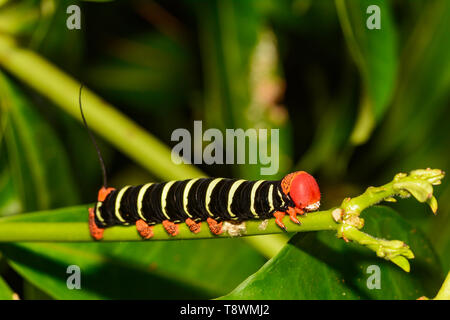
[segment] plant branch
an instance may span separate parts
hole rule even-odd
[[[433,185],[439,185],[445,174],[442,170],[428,168],[411,171],[409,175],[405,173],[398,173],[391,182],[379,187],[370,187],[362,194],[354,198],[345,198],[340,207],[334,210],[332,214],[335,220],[341,223],[338,233],[338,237],[342,237],[346,241],[353,240],[363,245],[376,252],[377,256],[391,261],[407,272],[410,270],[408,259],[414,258],[413,253],[405,243],[397,240],[389,241],[372,237],[358,230],[364,226],[364,220],[359,217],[362,211],[366,208],[382,201],[396,202],[395,196],[406,198],[413,196],[420,202],[426,202],[430,207],[433,213],[436,214],[437,208],[437,201],[433,194]]]
[[[427,202],[435,214],[437,207],[437,202],[432,201],[433,185],[439,184],[445,173],[438,169],[413,170],[409,175],[403,173],[397,174],[391,182],[379,187],[369,187],[363,194],[352,199],[346,197],[340,207],[327,210],[309,213],[298,218],[302,224],[298,225],[287,221],[288,232],[301,232],[325,230],[333,230],[337,232],[337,236],[347,241],[354,241],[375,252],[377,256],[393,262],[408,273],[410,269],[408,259],[413,259],[414,255],[407,244],[398,240],[386,240],[373,237],[359,230],[364,226],[364,220],[358,216],[364,209],[383,200],[393,201],[395,195],[406,197],[412,195],[421,202]],[[15,216],[0,219],[0,242],[35,241],[92,241],[87,225],[87,206],[77,207]],[[160,223],[154,227],[154,235],[150,241],[159,240],[204,239],[238,236],[251,236],[284,233],[275,223],[273,218],[263,221],[247,221],[239,225],[224,221],[224,232],[218,236],[212,234],[204,222],[201,231],[197,234],[192,233],[185,224],[180,224],[180,233],[175,237],[169,236]],[[135,228],[129,227],[116,226],[105,229],[104,241],[142,241]],[[271,256],[276,250],[258,242],[258,247],[264,255]]]
[[[365,246],[376,253],[378,257],[391,261],[407,272],[410,272],[410,266],[407,259],[413,259],[414,255],[408,246],[403,241],[397,240],[388,240],[376,238],[358,230],[357,228],[346,224],[342,224],[338,231],[338,235],[348,241],[356,241],[361,245]]]
[[[205,176],[205,174],[193,166],[182,164],[178,165],[171,161],[171,150],[157,139],[91,91],[85,87],[82,98],[85,115],[90,127],[97,133],[131,158],[157,176],[166,180],[184,179]],[[22,81],[56,104],[76,119],[82,121],[78,104],[78,94],[81,84],[71,77],[34,52],[16,46],[12,39],[0,35],[0,65]]]
[[[76,207],[45,211],[8,217],[0,219],[0,242],[22,242],[26,241],[41,242],[66,242],[93,241],[87,225],[87,206]],[[317,212],[300,218],[301,226],[293,223],[288,225],[289,232],[298,232],[324,230],[337,230],[337,225],[331,216],[330,210]],[[154,235],[150,241],[159,240],[209,239],[216,238],[230,237],[233,232],[227,230],[225,225],[225,232],[218,236],[214,235],[210,232],[206,223],[202,223],[201,232],[193,234],[185,224],[179,224],[180,232],[176,237],[169,236],[160,223],[154,227]],[[285,233],[274,223],[274,219],[270,219],[266,222],[259,220],[245,222],[245,230],[239,236],[261,235]],[[135,228],[127,226],[115,226],[105,229],[104,241],[143,241]],[[46,222],[50,216],[53,222]]]
[[[379,187],[370,187],[361,195],[357,197],[344,199],[341,207],[345,214],[344,220],[357,216],[366,208],[382,201],[397,201],[392,197],[397,195],[404,198],[410,197],[412,195],[420,202],[427,202],[430,206],[434,214],[437,209],[437,202],[433,195],[433,185],[439,185],[441,180],[445,174],[442,170],[436,169],[429,169],[421,169],[412,171],[408,176],[406,173],[400,173],[395,176],[392,182]]]

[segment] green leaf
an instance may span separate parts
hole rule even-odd
[[[437,216],[430,223],[425,230],[430,240],[440,257],[442,266],[445,270],[449,268],[450,264],[450,215],[447,213],[450,212],[450,185],[448,179],[443,183],[444,190],[443,188],[437,197],[439,199],[440,207],[439,212],[437,212]]]
[[[390,102],[394,90],[397,72],[397,42],[396,31],[388,1],[382,0],[376,0],[369,2],[354,0],[335,0],[340,20],[349,49],[361,75],[363,86],[359,114],[351,139],[352,143],[357,145],[366,142],[375,126],[382,118]],[[380,29],[369,29],[366,24],[368,20],[374,13],[366,13],[369,5],[377,5],[380,10]]]
[[[415,180],[413,181],[407,181],[394,183],[394,189],[401,190],[406,190],[411,194],[420,202],[424,202],[431,198],[433,192],[433,188],[431,184],[429,182],[421,180]]]
[[[144,298],[163,299],[213,298],[226,293],[262,265],[264,259],[240,239],[218,239],[214,241],[202,240],[158,242],[147,241],[132,243],[84,243],[80,244],[30,243],[1,245],[0,247],[14,269],[31,283],[53,297],[60,299],[140,299]],[[68,290],[66,283],[69,274],[65,273],[69,265],[78,265],[81,271],[81,290]]]
[[[270,163],[273,168],[278,161],[278,171],[271,174],[270,178],[279,179],[292,164],[292,152],[291,127],[286,107],[278,103],[284,95],[285,80],[281,72],[276,34],[264,24],[267,19],[265,5],[258,0],[241,1],[235,0],[215,1],[204,1],[196,7],[201,27],[201,40],[204,58],[205,98],[204,116],[209,127],[228,128],[241,128],[245,130],[249,128],[263,128],[269,131],[265,142],[260,135],[258,141],[248,138],[251,143],[257,143],[261,146],[268,145],[268,155],[271,148],[278,149],[278,157]],[[239,164],[233,168],[237,176],[248,179],[258,179],[261,175],[261,169],[270,166],[260,159],[259,164]],[[278,141],[272,138],[270,129],[278,129],[279,137]]]
[[[1,276],[0,279],[0,300],[12,300],[13,298],[13,292]]]
[[[433,141],[440,143],[445,138],[442,133],[434,135],[440,130],[438,126],[445,126],[448,118],[448,96],[450,85],[450,44],[448,33],[450,26],[450,2],[446,0],[423,1],[423,8],[418,11],[417,15],[410,18],[412,26],[408,25],[406,32],[408,37],[404,47],[401,59],[402,63],[396,92],[389,115],[378,134],[372,152],[367,156],[373,161],[381,161],[394,152],[404,155],[409,155],[405,159],[415,155],[422,146]],[[430,152],[428,149],[422,163],[430,163]]]
[[[36,287],[53,297],[59,299],[115,299],[119,298],[126,299],[173,299],[214,298],[228,292],[261,266],[266,260],[242,239],[236,239],[156,241],[109,243],[103,242],[62,244],[64,243],[35,243],[1,244],[0,249],[16,271]],[[74,207],[28,215],[21,215],[5,218],[13,226],[15,222],[25,221],[30,222],[86,222],[87,216],[79,215],[80,207]],[[66,283],[68,275],[66,271],[69,265],[78,265],[81,270],[81,290],[68,290]]]
[[[0,217],[4,216],[13,215],[20,212],[22,210],[20,200],[15,189],[14,188],[14,184],[11,177],[9,172],[5,167],[2,171],[0,170]],[[0,169],[2,167],[2,163],[0,159]]]
[[[390,261],[397,265],[406,272],[410,272],[410,265],[408,259],[403,256],[399,256],[392,258]]]
[[[40,116],[16,87],[5,75],[0,74],[0,91],[2,116],[8,117],[5,135],[6,147],[11,176],[21,200],[23,209],[29,211],[73,204],[77,202],[77,193],[74,187],[65,151],[53,131]]]
[[[52,300],[52,298],[41,290],[36,287],[29,282],[24,279],[23,284],[23,300]]]
[[[353,127],[351,104],[350,100],[347,94],[345,96],[323,102],[329,108],[323,108],[320,114],[319,121],[315,131],[314,137],[308,150],[302,157],[296,166],[296,170],[304,170],[312,174],[318,170],[323,168],[323,174],[330,176],[338,176],[344,172],[348,161],[348,155],[347,142]]]
[[[194,82],[188,84],[182,80],[192,74],[189,63],[190,53],[184,46],[163,35],[152,33],[146,33],[138,37],[125,39],[118,38],[114,40],[114,47],[105,49],[101,61],[88,70],[87,81],[100,91],[103,95],[120,102],[124,105],[145,111],[151,110],[154,115],[160,115],[162,120],[174,121],[174,118],[161,117],[168,112],[172,112],[186,100],[186,93]],[[122,81],[125,77],[128,81]]]
[[[410,246],[414,253],[416,259],[410,260],[412,270],[408,274],[390,262],[376,257],[374,253],[354,243],[346,243],[341,239],[337,239],[333,232],[320,232],[304,234],[297,234],[281,252],[229,294],[222,298],[227,299],[415,299],[424,295],[432,295],[438,289],[443,278],[439,263],[433,250],[423,235],[407,223],[394,210],[384,207],[372,207],[364,211],[365,226],[364,231],[376,236],[391,239],[399,239],[405,241]],[[378,266],[380,270],[380,289],[369,289],[367,284],[372,273],[367,272],[369,266]]]

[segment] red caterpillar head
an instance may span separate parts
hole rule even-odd
[[[319,209],[320,204],[320,200],[321,196],[319,187],[315,179],[311,175],[306,172],[302,171],[296,171],[298,172],[291,173],[285,176],[281,182],[282,191],[291,198],[295,204],[297,208],[304,209],[307,211],[311,211]]]

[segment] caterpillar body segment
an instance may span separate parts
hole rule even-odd
[[[169,234],[175,237],[178,233],[178,223],[185,223],[193,233],[199,233],[201,226],[201,222],[205,220],[212,234],[220,234],[222,230],[222,222],[227,221],[233,221],[262,220],[274,217],[277,225],[286,230],[282,220],[286,213],[294,223],[298,223],[297,214],[302,214],[307,211],[317,210],[320,204],[320,191],[314,178],[303,170],[289,174],[282,181],[270,181],[266,180],[250,181],[239,179],[215,178],[201,178],[159,183],[152,183],[136,186],[127,186],[120,189],[102,188],[99,192],[98,200],[94,208],[89,209],[89,221],[90,231],[93,237],[98,240],[102,238],[104,228],[116,225],[135,225],[138,232],[146,240],[153,236],[153,226],[160,223]]]

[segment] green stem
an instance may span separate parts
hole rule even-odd
[[[376,252],[377,256],[391,261],[407,272],[411,269],[408,260],[415,257],[409,247],[404,242],[396,240],[389,241],[375,238],[358,230],[362,228],[364,224],[364,220],[359,217],[360,213],[366,208],[382,201],[397,201],[392,197],[397,195],[404,197],[414,196],[419,202],[427,202],[435,214],[437,210],[437,202],[433,195],[433,185],[439,185],[445,173],[442,170],[426,168],[412,171],[409,175],[405,173],[400,173],[395,176],[393,181],[379,187],[369,187],[362,195],[352,198],[345,198],[340,207],[331,212],[335,220],[341,223],[338,232],[338,237],[342,237],[346,241],[355,241]]]
[[[412,171],[408,176],[406,173],[400,173],[395,176],[393,181],[379,187],[368,187],[364,193],[357,197],[351,198],[345,198],[341,206],[345,214],[344,219],[351,218],[357,216],[366,208],[384,200],[389,201],[397,201],[392,197],[397,195],[404,197],[408,197],[412,195],[420,202],[427,202],[435,214],[437,208],[437,204],[433,196],[433,185],[438,185],[445,174],[442,170],[438,169],[421,169]]]
[[[159,177],[166,180],[206,176],[202,172],[193,166],[182,164],[178,165],[171,161],[171,153],[170,149],[116,109],[91,91],[85,87],[82,98],[86,118],[91,128],[120,150],[145,168]],[[28,85],[53,102],[75,118],[81,121],[81,117],[78,102],[78,94],[81,84],[38,55],[31,51],[15,46],[11,39],[0,35],[0,65]]]
[[[83,94],[84,111],[90,127],[97,133],[101,135],[113,145],[155,175],[165,180],[175,180],[206,176],[203,172],[193,166],[184,164],[176,165],[171,159],[171,150],[158,140],[92,92],[85,87]],[[78,105],[78,93],[81,84],[38,55],[31,51],[17,47],[11,38],[0,36],[0,65],[61,108],[80,121],[81,117]],[[256,249],[265,248],[261,253],[266,256],[271,252],[278,252],[284,242],[279,239],[275,242],[271,242],[270,239],[260,239]],[[255,241],[250,241],[250,245],[255,245]]]
[[[93,241],[87,225],[87,206],[54,210],[10,217],[0,219],[0,242],[22,242],[26,241],[41,242],[82,242]],[[301,232],[323,230],[337,230],[338,225],[332,218],[330,210],[313,213],[299,218],[301,225],[285,222],[289,232]],[[218,236],[212,234],[209,230],[207,224],[203,223],[200,233],[193,234],[185,224],[179,224],[179,234],[175,237],[169,236],[160,223],[154,227],[154,235],[150,241],[163,240],[204,239],[231,237],[227,231]],[[105,229],[103,241],[143,241],[134,227],[116,226]],[[274,219],[269,219],[265,228],[261,228],[262,220],[245,222],[245,232],[240,236],[278,234],[285,232],[275,224]],[[268,257],[277,252],[278,248],[269,247],[263,248],[262,253]],[[51,217],[56,222],[44,222]],[[258,247],[264,246],[264,242],[259,241]],[[67,222],[70,218],[73,222]]]
[[[414,255],[408,246],[402,241],[378,239],[360,231],[365,222],[359,216],[362,210],[367,207],[398,194],[405,197],[411,194],[420,201],[429,203],[434,212],[437,208],[437,203],[429,201],[432,197],[433,185],[440,184],[444,174],[440,169],[413,170],[409,175],[402,173],[395,176],[393,181],[379,187],[370,187],[361,195],[352,199],[346,198],[340,207],[324,211],[313,212],[299,217],[301,225],[293,224],[286,216],[284,222],[290,232],[301,232],[325,230],[336,230],[337,236],[347,241],[355,241],[373,251],[380,257],[393,262],[407,272],[411,269],[407,259],[413,259]],[[14,216],[0,219],[0,242],[37,241],[92,241],[87,225],[87,206]],[[224,221],[224,232],[218,236],[212,234],[204,223],[201,231],[197,234],[192,233],[185,224],[180,224],[179,234],[175,237],[169,236],[160,223],[154,227],[154,235],[150,241],[161,240],[202,239],[234,236],[229,230],[230,226],[237,226]],[[245,227],[239,236],[250,236],[283,233],[272,218],[265,221],[245,221]],[[135,228],[118,226],[105,229],[104,241],[142,241]],[[271,257],[284,242],[277,239],[275,247],[270,245],[272,240],[267,239],[249,241],[254,247],[267,257]]]
[[[358,229],[350,225],[342,224],[338,231],[338,235],[345,239],[347,241],[355,241],[364,246],[365,246],[376,253],[378,257],[391,261],[407,272],[410,272],[410,266],[407,259],[413,259],[414,256],[408,245],[401,241],[397,240],[390,240],[378,239],[358,230]]]

